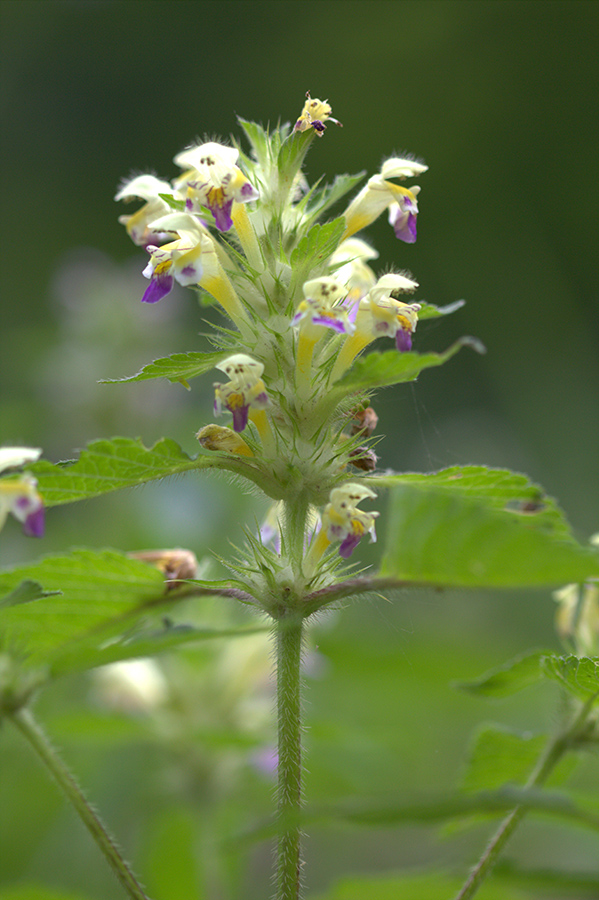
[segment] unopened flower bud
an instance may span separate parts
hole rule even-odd
[[[167,589],[177,586],[176,582],[196,577],[198,563],[195,554],[187,549],[176,548],[172,549],[130,552],[128,556],[152,565],[164,573],[167,584]]]
[[[378,422],[378,416],[373,408],[369,406],[365,408],[361,407],[352,411],[351,431],[350,432],[352,436],[359,436],[370,437],[375,430]]]
[[[349,451],[349,463],[359,469],[366,472],[371,472],[376,469],[377,457],[373,450],[365,446],[361,446]]]
[[[203,448],[209,451],[223,451],[245,456],[254,456],[253,452],[246,442],[236,432],[231,429],[214,424],[210,424],[203,427],[195,436]]]

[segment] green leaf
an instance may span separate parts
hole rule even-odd
[[[174,383],[178,382],[184,384],[189,379],[204,374],[214,368],[221,361],[231,354],[229,350],[209,353],[193,352],[177,353],[167,357],[158,359],[147,365],[134,375],[117,379],[104,379],[99,383],[110,384],[136,382],[163,377]]]
[[[554,500],[546,494],[541,486],[529,480],[528,476],[505,469],[496,469],[483,466],[455,466],[432,473],[407,473],[373,476],[369,480],[375,489],[386,488],[392,489],[405,484],[418,485],[429,489],[484,502],[487,507],[510,512],[532,521],[536,527],[544,526],[556,536],[571,537],[571,529],[563,513]]]
[[[332,184],[324,186],[313,198],[307,213],[310,223],[320,216],[327,210],[356,186],[364,177],[367,172],[363,171],[354,175],[345,174],[337,175]]]
[[[39,583],[29,580],[25,580],[9,593],[0,598],[0,610],[8,607],[30,602],[61,593],[60,591],[45,591]]]
[[[486,697],[497,698],[508,696],[542,680],[544,676],[541,666],[541,662],[546,653],[545,651],[531,651],[489,671],[474,681],[454,683],[455,687],[468,693]]]
[[[8,654],[19,669],[38,670],[39,681],[117,661],[155,655],[185,644],[254,634],[266,630],[266,626],[216,629],[163,623],[161,627],[145,625],[142,631],[139,623],[193,596],[238,596],[234,588],[195,580],[183,583],[179,589],[169,589],[165,583],[164,574],[155,567],[114,550],[97,551],[78,549],[64,555],[46,557],[35,563],[0,572],[0,597],[13,595],[23,583],[43,584],[49,588],[35,602],[9,606],[0,605],[0,649]]]
[[[60,889],[52,889],[36,884],[24,884],[21,882],[15,886],[5,885],[2,888],[2,900],[89,900],[89,897]]]
[[[493,881],[499,880],[502,885],[511,885],[522,888],[525,892],[525,900],[529,900],[533,897],[550,897],[559,896],[561,900],[569,898],[573,900],[597,900],[599,889],[599,875],[589,872],[578,872],[569,868],[566,872],[553,867],[545,867],[541,869],[536,869],[526,865],[521,866],[512,862],[501,861],[494,871]]]
[[[363,825],[386,827],[409,822],[428,822],[441,821],[475,813],[501,813],[521,804],[528,809],[578,821],[599,832],[599,817],[594,806],[590,809],[577,803],[565,792],[505,785],[499,789],[480,791],[472,794],[463,792],[433,796],[412,800],[391,796],[369,801],[351,801],[328,808],[308,807],[302,820],[308,821],[323,818],[338,819]]]
[[[344,217],[339,217],[323,225],[317,223],[303,236],[291,254],[290,260],[294,282],[299,283],[305,281],[308,275],[312,270],[321,268],[337,247],[346,228],[346,223]]]
[[[144,883],[149,896],[171,900],[189,900],[206,896],[204,886],[206,874],[203,870],[204,855],[198,851],[198,827],[197,818],[191,806],[170,804],[167,808],[144,818],[144,835],[141,851],[141,868],[144,873]]]
[[[158,569],[113,550],[93,551],[80,549],[66,555],[46,557],[35,563],[0,572],[0,595],[11,592],[24,581],[34,581],[54,593],[30,603],[25,603],[0,609],[0,630],[3,648],[14,649],[27,666],[48,664],[71,643],[94,630],[98,630],[95,640],[98,647],[106,637],[99,627],[111,621],[119,621],[131,611],[145,607],[151,601],[159,600],[164,594],[164,576]]]
[[[199,628],[189,625],[166,626],[159,630],[147,631],[132,637],[129,633],[130,622],[128,621],[128,632],[104,646],[99,646],[95,635],[83,638],[69,647],[63,648],[53,664],[52,672],[55,676],[105,665],[110,663],[158,655],[188,644],[194,644],[207,641],[240,637],[261,633],[269,629],[265,626],[222,629],[210,628]],[[165,604],[176,601],[177,595],[171,594],[163,597]]]
[[[543,671],[547,678],[557,681],[568,692],[585,702],[594,700],[599,703],[599,659],[593,659],[586,657],[580,658],[576,656],[559,657],[554,655],[548,655],[542,661]]]
[[[352,799],[329,805],[307,807],[299,818],[302,824],[342,821],[361,826],[387,828],[415,822],[424,823],[440,822],[480,813],[498,815],[520,805],[528,810],[569,820],[599,832],[599,817],[596,803],[578,798],[562,791],[550,791],[504,784],[500,789],[468,793],[464,791],[411,798],[390,794],[377,798],[362,800]],[[277,826],[271,824],[250,830],[246,836],[254,840],[261,840],[274,832]],[[286,820],[290,825],[298,820],[290,815]]]
[[[429,873],[387,876],[355,876],[343,877],[324,894],[317,894],[312,900],[405,900],[447,900],[456,896],[464,881],[452,873]],[[529,896],[518,891],[508,888],[503,884],[485,883],[481,900],[524,900]]]
[[[546,735],[519,734],[491,725],[482,728],[478,733],[468,761],[468,766],[464,779],[463,788],[472,791],[498,788],[509,782],[524,785],[548,741]]]
[[[571,582],[581,582],[599,575],[599,553],[565,537],[563,519],[523,514],[518,508],[498,509],[494,500],[457,491],[443,490],[433,484],[403,483],[394,487],[386,551],[381,574],[403,580],[438,586],[475,587],[552,587]],[[377,478],[367,481],[376,486]]]
[[[150,448],[146,448],[140,440],[118,437],[111,440],[98,440],[91,443],[82,451],[78,460],[55,464],[40,460],[28,468],[35,475],[45,506],[49,507],[84,499],[189,471],[218,466],[220,460],[216,457],[200,456],[194,459],[187,455],[176,442],[163,438]]]
[[[256,158],[261,167],[265,170],[268,160],[269,136],[263,128],[257,123],[251,122],[238,116],[237,118],[238,122],[244,131],[255,153]]]
[[[185,211],[185,201],[177,199],[171,194],[163,193],[159,193],[159,197],[165,201],[172,209],[179,211]]]
[[[467,346],[481,353],[481,344],[473,337],[462,337],[442,353],[433,352],[421,354],[413,351],[400,353],[396,350],[370,353],[357,359],[350,370],[332,387],[331,394],[338,399],[354,391],[368,391],[378,388],[415,380],[423,369],[442,365],[455,355],[462,347]]]
[[[418,320],[423,321],[431,318],[435,318],[451,314],[462,308],[467,302],[462,299],[447,305],[439,307],[435,305],[426,303],[425,301],[419,301],[420,309],[418,312]]]
[[[313,141],[315,135],[315,131],[311,128],[303,132],[292,132],[283,142],[277,155],[277,166],[279,174],[279,181],[282,186],[290,190],[296,176],[302,165],[308,149]]]

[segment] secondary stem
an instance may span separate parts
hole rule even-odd
[[[149,900],[119,851],[113,839],[89,803],[73,776],[57,754],[30,711],[24,708],[11,714],[11,719],[31,745],[70,801],[107,860],[117,879],[132,900]]]
[[[474,896],[483,880],[493,867],[505,845],[528,811],[525,806],[518,806],[504,819],[490,841],[480,859],[454,900],[469,900]],[[527,788],[539,787],[544,783],[559,761],[571,746],[581,730],[588,716],[595,698],[593,697],[582,707],[569,727],[559,734],[550,742],[526,784]]]
[[[278,843],[277,891],[275,900],[295,900],[299,897],[301,876],[301,836],[299,818],[301,807],[302,772],[301,731],[301,690],[300,667],[301,660],[303,619],[296,614],[290,613],[278,619],[276,626],[277,666],[278,738],[278,812],[280,823]]]

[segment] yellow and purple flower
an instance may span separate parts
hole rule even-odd
[[[342,125],[339,121],[331,117],[331,113],[332,109],[328,101],[322,101],[311,97],[307,91],[305,104],[299,117],[294,126],[294,132],[302,132],[313,129],[317,136],[321,137],[326,129],[325,121],[329,120],[338,125]]]
[[[243,431],[247,425],[250,412],[250,408],[262,413],[269,404],[269,400],[264,383],[261,378],[264,368],[262,364],[245,354],[235,354],[215,366],[231,379],[227,384],[214,384],[215,394],[214,411],[217,416],[222,413],[223,408],[229,409],[233,416],[233,431],[238,432]]]
[[[391,158],[384,163],[380,173],[370,178],[366,185],[351,202],[344,214],[347,224],[345,236],[347,238],[371,224],[385,209],[389,209],[389,220],[393,227],[397,238],[407,243],[415,243],[417,236],[417,217],[418,211],[417,196],[421,188],[415,184],[410,190],[388,179],[393,178],[403,181],[408,177],[414,177],[427,171],[427,166],[407,158]]]
[[[322,277],[306,282],[303,286],[304,300],[300,302],[296,313],[292,321],[292,326],[298,326],[308,339],[316,340],[323,335],[319,327],[327,327],[338,333],[353,333],[355,326],[350,320],[348,307],[342,304],[342,300],[348,293],[347,287],[334,277]]]
[[[417,283],[407,276],[399,274],[390,273],[381,277],[376,284],[369,292],[366,299],[361,302],[356,318],[356,331],[363,331],[373,339],[380,336],[394,337],[398,351],[410,351],[412,346],[412,335],[416,328],[420,303],[407,304],[390,296],[394,293],[412,292],[418,287]]]
[[[209,259],[216,266],[216,256],[212,240],[204,226],[195,217],[185,213],[172,213],[153,221],[152,230],[161,233],[174,233],[178,235],[177,239],[161,246],[149,244],[145,247],[150,254],[150,260],[142,273],[151,281],[142,298],[142,302],[154,303],[160,300],[172,290],[175,281],[184,286],[199,284],[203,278],[205,266]]]
[[[126,227],[127,232],[135,244],[139,246],[146,246],[150,243],[155,243],[157,239],[150,226],[156,219],[165,215],[172,210],[160,194],[172,195],[172,189],[170,184],[150,174],[142,174],[134,177],[122,183],[115,197],[116,202],[122,200],[127,202],[133,199],[142,199],[146,201],[143,206],[132,215],[123,215],[117,220]]]
[[[418,283],[406,275],[389,273],[380,278],[363,299],[359,301],[355,318],[355,331],[345,341],[339,353],[331,374],[332,381],[338,380],[350,366],[357,355],[369,344],[380,336],[394,337],[398,351],[404,352],[412,349],[412,335],[416,328],[420,304],[416,303],[407,304],[394,298],[392,294],[413,292],[418,287]]]
[[[377,281],[375,273],[368,264],[369,260],[376,259],[379,255],[377,251],[364,241],[356,237],[352,237],[342,242],[330,257],[330,266],[335,268],[335,279],[346,285],[348,293],[345,301],[346,305],[352,305],[364,297]]]
[[[331,543],[340,540],[339,555],[345,559],[349,558],[364,535],[369,534],[372,542],[376,541],[375,522],[379,512],[365,512],[357,508],[357,504],[366,499],[372,499],[377,496],[374,491],[364,485],[349,482],[331,491],[330,500],[323,512],[321,529],[313,545],[311,555],[318,559]]]
[[[184,197],[186,212],[193,214],[201,213],[207,208],[213,216],[216,228],[222,232],[227,231],[233,226],[232,209],[234,203],[244,204],[259,199],[259,193],[236,164],[239,156],[239,150],[211,141],[188,149],[177,155],[174,162],[186,171],[175,181],[176,190]]]
[[[23,524],[23,531],[25,535],[35,537],[42,537],[44,532],[44,511],[42,499],[37,490],[37,481],[28,473],[22,473],[15,479],[9,477],[0,480],[0,529],[10,513]],[[0,473],[6,470],[22,467],[26,463],[36,461],[41,454],[41,450],[37,449],[18,447],[2,447],[0,451]]]

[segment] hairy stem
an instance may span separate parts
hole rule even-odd
[[[29,742],[71,803],[108,862],[121,886],[132,900],[149,900],[119,851],[115,842],[84,795],[75,779],[54,749],[29,709],[24,708],[13,712],[10,716],[15,725]]]
[[[301,805],[302,779],[301,722],[301,690],[300,667],[301,660],[303,619],[290,613],[276,622],[278,730],[278,810],[279,820],[277,882],[276,900],[297,900],[300,892],[301,874],[301,834],[299,820]]]
[[[492,869],[509,839],[527,812],[527,807],[517,806],[502,822],[489,842],[477,864],[472,869],[468,878],[454,900],[470,900],[476,893],[482,882]],[[569,726],[553,738],[546,748],[526,784],[527,789],[543,785],[559,761],[572,746],[583,729],[595,698],[594,696],[581,708]]]

